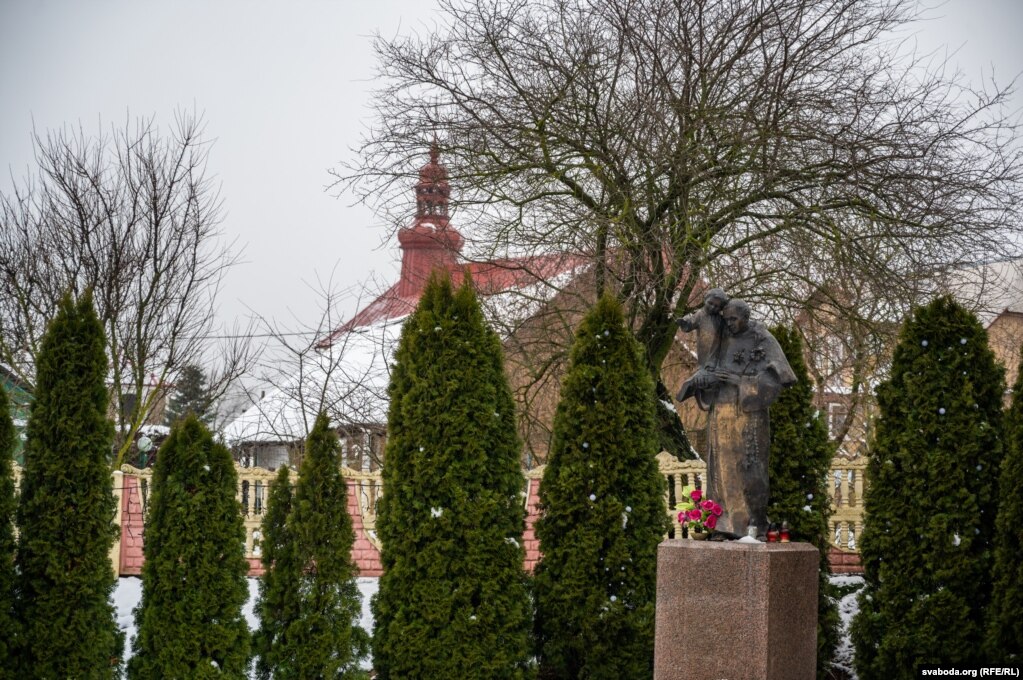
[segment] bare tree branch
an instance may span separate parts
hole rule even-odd
[[[597,289],[608,288],[621,296],[662,393],[661,369],[675,339],[672,319],[699,304],[697,290],[708,281],[775,308],[787,319],[795,319],[813,291],[839,282],[865,294],[835,295],[840,313],[854,320],[900,312],[940,288],[945,273],[981,260],[1018,255],[1022,166],[1017,124],[1004,113],[1010,89],[972,90],[928,57],[911,54],[893,35],[918,17],[917,2],[905,0],[444,0],[442,25],[429,35],[376,40],[381,86],[376,95],[376,118],[355,164],[337,169],[337,189],[351,190],[384,213],[405,213],[405,192],[425,147],[438,140],[455,190],[452,198],[475,258],[562,252],[591,260]]]
[[[119,464],[139,427],[143,425],[180,368],[188,364],[201,364],[212,348],[208,339],[214,328],[217,296],[225,273],[236,260],[232,245],[221,242],[221,201],[218,189],[205,171],[210,145],[202,139],[202,121],[193,114],[178,114],[170,136],[163,136],[152,119],[138,119],[98,136],[89,136],[79,127],[33,134],[37,171],[0,198],[0,277],[5,293],[0,299],[0,359],[29,384],[33,383],[35,358],[44,328],[62,294],[91,289],[107,334],[115,417],[120,435],[115,464]],[[236,342],[224,348],[220,369],[212,381],[221,391],[253,359],[247,344]]]

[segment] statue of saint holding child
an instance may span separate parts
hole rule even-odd
[[[681,402],[694,397],[699,407],[708,412],[708,437],[706,495],[720,503],[724,512],[717,523],[717,531],[724,536],[734,538],[751,533],[761,539],[767,531],[768,475],[768,458],[770,439],[768,410],[783,388],[795,384],[796,378],[781,348],[762,322],[750,320],[750,307],[742,300],[728,298],[720,288],[707,292],[703,309],[677,322],[683,331],[697,331],[698,370],[683,386],[677,397]]]

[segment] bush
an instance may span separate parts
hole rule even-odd
[[[137,633],[133,641],[134,654],[128,665],[129,679],[190,678],[245,678],[248,665],[250,639],[242,608],[248,597],[247,575],[249,566],[244,553],[244,529],[240,505],[236,498],[238,482],[233,460],[225,447],[214,442],[211,434],[195,415],[189,415],[177,423],[162,446],[154,468],[151,499],[145,529],[142,599],[135,611]]]
[[[289,587],[296,589],[297,617],[290,621],[275,652],[277,661],[272,678],[347,678],[363,675],[358,666],[368,651],[369,636],[357,624],[361,614],[361,598],[356,582],[356,568],[351,559],[354,534],[351,519],[347,511],[347,484],[340,471],[339,444],[325,414],[320,413],[306,443],[306,451],[287,523],[287,537],[292,543],[290,558],[297,570]]]
[[[267,506],[261,525],[261,561],[264,571],[259,581],[259,594],[254,608],[260,624],[253,636],[253,652],[257,679],[268,680],[273,677],[273,670],[281,665],[284,650],[287,646],[287,630],[299,617],[299,596],[298,585],[302,570],[296,557],[295,544],[287,525],[287,519],[291,512],[293,499],[288,466],[281,466],[274,481],[270,484]]]
[[[14,524],[17,505],[13,473],[13,454],[16,434],[10,414],[10,407],[6,389],[0,386],[0,678],[12,676],[16,662],[16,642],[19,637],[15,611],[15,565],[16,543]]]
[[[543,556],[535,572],[537,654],[542,678],[650,678],[653,671],[656,548],[669,527],[663,498],[664,482],[656,464],[657,444],[653,383],[638,346],[626,325],[618,302],[605,295],[582,321],[576,335],[555,416],[549,460],[539,490],[542,513],[536,528]]]
[[[1018,662],[1023,656],[1023,367],[1020,368],[1014,385],[1011,405],[1006,415],[1005,430],[1005,453],[999,476],[999,502],[994,543],[994,560],[992,578],[993,592],[990,610],[987,642],[988,660]]]
[[[427,285],[416,311],[405,322],[392,373],[387,445],[383,473],[383,493],[376,518],[384,572],[372,605],[375,621],[373,644],[374,665],[381,678],[522,678],[528,676],[530,603],[523,569],[524,487],[512,396],[504,374],[499,339],[485,323],[468,279],[456,293],[446,275],[435,274]]]
[[[65,296],[43,339],[36,363],[36,386],[27,429],[25,460],[18,511],[19,543],[17,560],[19,618],[22,628],[20,651],[22,657],[21,678],[120,677],[123,639],[110,598],[116,579],[109,556],[117,532],[110,462],[114,430],[108,419],[107,364],[103,329],[93,307],[90,293],[75,301]]]
[[[1002,420],[1003,370],[996,364],[984,330],[975,317],[946,296],[918,310],[903,328],[893,358],[891,377],[877,388],[879,412],[867,470],[864,528],[859,547],[866,581],[859,598],[860,611],[851,628],[857,673],[862,680],[915,677],[915,666],[922,662],[947,665],[977,663],[982,659],[983,614],[990,599],[990,567],[995,518],[997,473],[1002,457]]]
[[[782,391],[776,402],[770,408],[771,447],[769,461],[770,497],[767,513],[772,522],[788,521],[792,541],[803,541],[813,544],[820,552],[818,597],[817,677],[826,677],[838,643],[839,619],[835,588],[830,583],[830,566],[828,555],[831,546],[828,526],[831,512],[827,483],[835,446],[829,441],[826,424],[813,404],[813,388],[805,365],[802,342],[797,331],[782,325],[771,329],[797,378],[797,384]]]

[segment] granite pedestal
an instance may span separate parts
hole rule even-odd
[[[819,552],[812,545],[803,543],[755,543],[666,540],[658,548],[655,659],[654,680],[811,680],[815,678]]]

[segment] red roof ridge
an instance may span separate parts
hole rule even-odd
[[[467,272],[471,277],[474,286],[481,295],[494,295],[540,282],[546,281],[576,268],[586,262],[582,256],[564,253],[546,253],[544,254],[457,263],[444,267],[457,284]],[[400,280],[360,310],[346,322],[335,329],[316,344],[318,348],[328,347],[343,335],[359,328],[373,325],[383,321],[400,319],[411,313],[417,306],[424,282],[419,282],[410,295],[400,293],[409,289]]]

